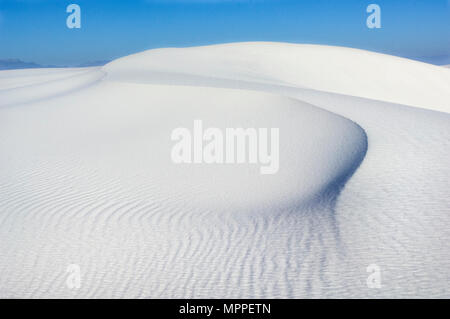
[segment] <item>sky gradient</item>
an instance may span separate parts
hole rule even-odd
[[[359,48],[441,64],[450,63],[450,0],[374,0],[370,1],[352,0],[339,1],[333,0],[308,0],[304,1],[280,0],[132,0],[125,1],[109,0],[0,0],[0,59],[17,58],[24,61],[56,65],[74,65],[101,60],[109,60],[147,49],[165,47],[180,47],[242,41],[272,41],[334,45]],[[376,2],[381,8],[382,29],[369,29],[366,25],[366,6]],[[66,25],[66,7],[73,2],[81,7],[81,29],[69,29]]]

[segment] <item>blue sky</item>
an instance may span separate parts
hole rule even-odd
[[[45,64],[70,65],[99,60],[109,60],[143,50],[162,47],[179,47],[241,41],[275,41],[335,45],[359,48],[433,62],[448,58],[450,53],[450,0],[307,0],[303,1],[283,0],[71,0],[0,0],[0,59],[13,58]],[[381,8],[382,29],[368,29],[366,25],[366,7],[371,3],[377,3]],[[66,25],[66,7],[73,2],[81,7],[82,29],[69,29]]]

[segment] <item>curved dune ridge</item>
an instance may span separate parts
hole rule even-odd
[[[0,72],[0,149],[3,155],[0,160],[0,297],[176,297],[181,298],[210,297],[219,298],[242,297],[450,297],[450,166],[450,70],[401,58],[347,48],[276,43],[237,43],[193,48],[151,50],[118,59],[100,68],[19,70]],[[205,128],[280,128],[279,171],[272,175],[261,175],[256,164],[174,164],[171,159],[171,132],[180,126],[192,129],[194,121],[201,119]],[[374,264],[381,270],[381,289],[368,288],[366,267]],[[81,288],[69,289],[67,266],[77,264],[81,270]]]
[[[11,106],[43,100],[60,95],[63,95],[79,89],[84,88],[98,81],[104,77],[105,73],[98,67],[90,68],[45,69],[8,70],[0,72],[0,107]]]

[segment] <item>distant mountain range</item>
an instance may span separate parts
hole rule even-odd
[[[438,56],[427,56],[416,58],[412,58],[423,62],[442,66],[450,64],[450,55],[442,55]]]
[[[54,65],[43,65],[32,62],[26,62],[19,59],[0,59],[0,70],[22,69],[31,68],[47,68],[70,67],[81,67],[100,66],[110,62],[105,60],[88,62],[76,65],[62,65],[58,66]]]

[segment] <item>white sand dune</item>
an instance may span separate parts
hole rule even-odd
[[[39,100],[43,100],[60,95],[63,95],[88,86],[103,78],[106,74],[99,68],[94,67],[92,68],[42,69],[34,69],[10,70],[0,72],[0,107],[9,106],[26,103],[35,102]]]
[[[240,297],[450,297],[450,70],[410,60],[348,48],[274,43],[240,43],[192,48],[150,50],[113,61],[101,68],[17,70],[0,72],[0,214],[0,297],[173,297],[184,298],[207,297],[221,298]],[[262,175],[254,164],[230,165],[175,165],[170,159],[172,129],[191,126],[196,118],[211,127],[280,127],[280,169],[276,175]],[[80,289],[69,289],[66,284],[68,264],[78,264],[82,272]],[[368,288],[366,267],[373,263],[381,268],[382,288]]]

